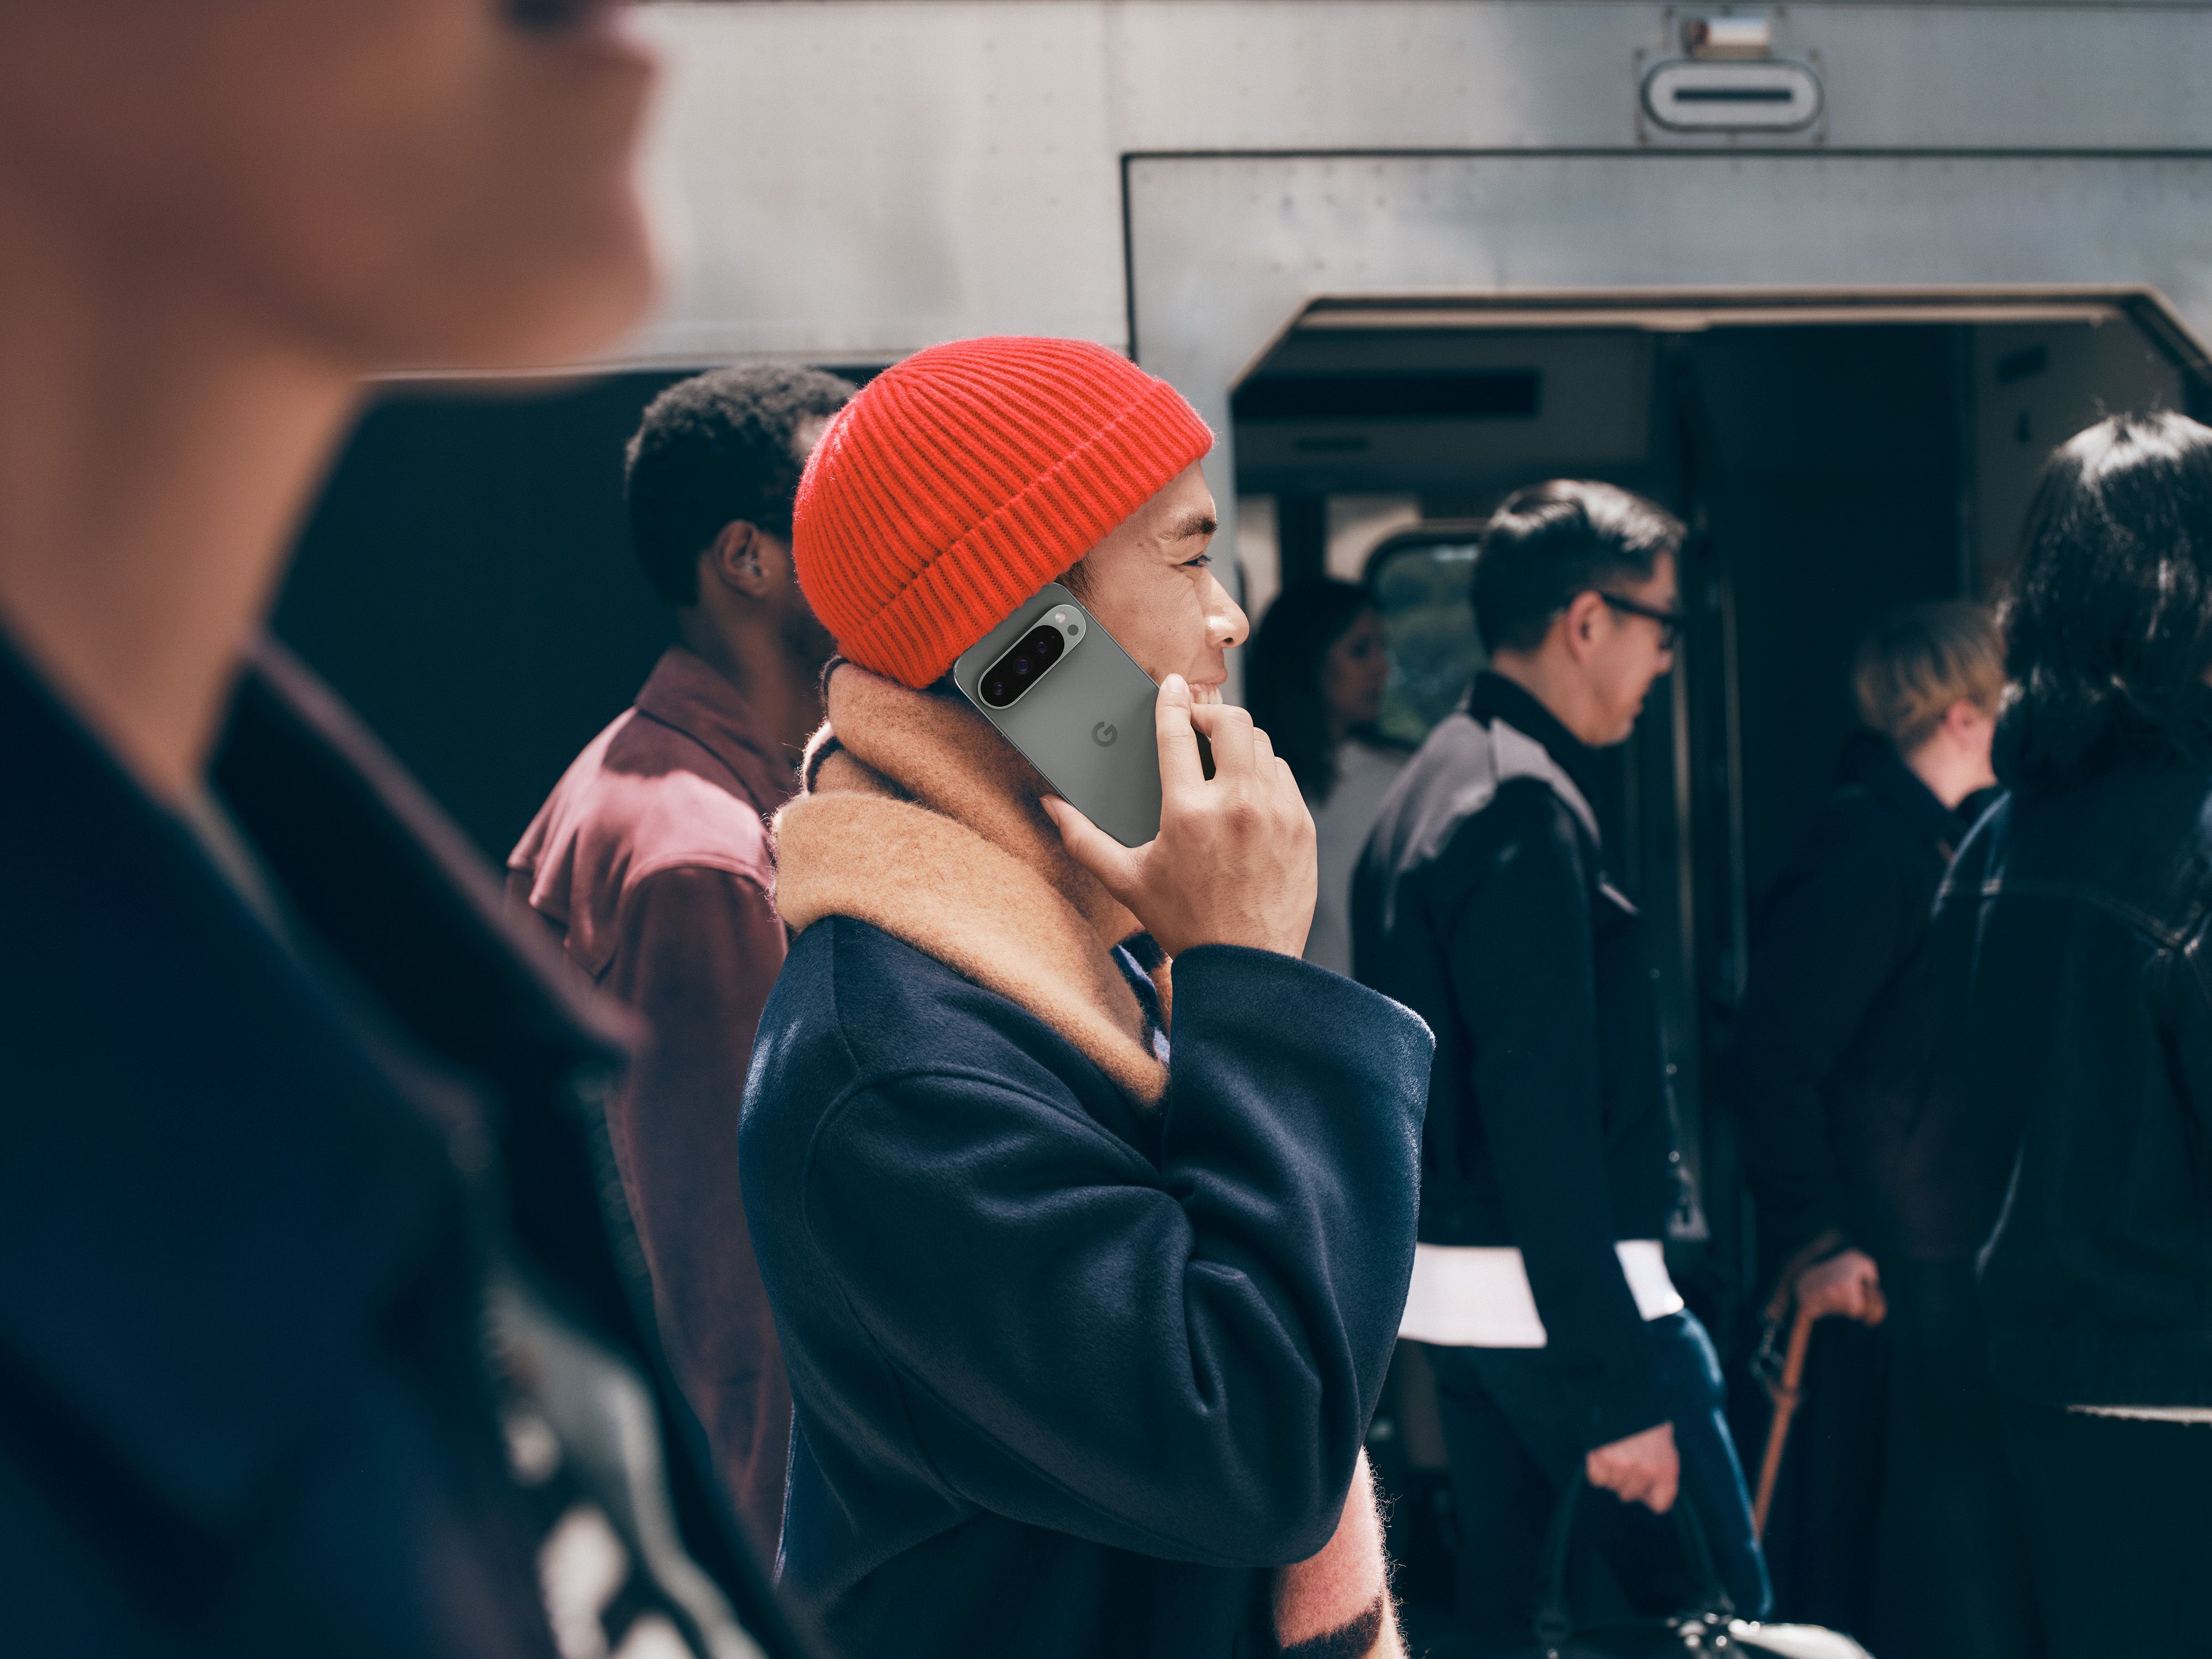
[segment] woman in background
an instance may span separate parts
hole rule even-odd
[[[1318,896],[1304,959],[1340,974],[1351,974],[1350,889],[1353,872],[1385,793],[1405,762],[1407,752],[1382,738],[1376,728],[1391,668],[1382,621],[1369,590],[1355,583],[1328,579],[1293,586],[1274,599],[1259,629],[1248,665],[1247,691],[1251,714],[1291,768],[1313,816],[1317,836]]]
[[[1979,1261],[1979,1287],[2003,1437],[2017,1480],[2051,1659],[2201,1651],[2212,1620],[2212,430],[2175,413],[2108,418],[2062,446],[2045,466],[2004,617],[2009,677],[2017,691],[1998,725],[1996,768],[2010,792],[1974,829],[1940,894],[1931,939],[1960,957],[1966,986],[1959,1073],[1987,1111],[2018,1123],[2020,1152],[2001,1217]]]

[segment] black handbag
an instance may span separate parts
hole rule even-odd
[[[1424,1659],[1692,1659],[1698,1656],[1747,1659],[1873,1659],[1858,1643],[1839,1633],[1812,1626],[1766,1624],[1740,1619],[1714,1565],[1702,1528],[1685,1494],[1670,1511],[1698,1591],[1692,1607],[1676,1614],[1577,1628],[1568,1601],[1567,1572],[1573,1520],[1584,1481],[1579,1470],[1557,1501],[1542,1553],[1536,1618],[1528,1635],[1502,1638],[1452,1637],[1432,1643],[1425,1650]]]

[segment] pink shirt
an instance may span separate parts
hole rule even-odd
[[[629,709],[574,761],[508,860],[510,899],[536,911],[560,937],[567,954],[591,979],[645,1017],[649,1036],[610,1119],[614,1149],[651,1273],[662,1338],[678,1382],[706,1430],[721,1475],[765,1557],[773,1559],[781,1522],[792,1405],[781,1355],[744,1220],[738,1179],[737,1122],[754,1033],[786,951],[786,933],[771,902],[772,866],[766,820],[796,789],[793,763],[733,686],[693,652],[671,646]]]

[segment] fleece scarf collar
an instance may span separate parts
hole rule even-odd
[[[1164,1097],[1168,1072],[1149,1020],[1109,949],[1141,932],[1137,920],[1068,855],[1038,802],[1048,787],[1041,776],[975,711],[958,701],[921,692],[840,661],[825,676],[827,721],[810,744],[802,769],[804,793],[776,814],[776,906],[794,933],[828,915],[864,920],[1025,1009],[1065,1037],[1139,1103],[1156,1107]],[[1402,1654],[1388,1601],[1379,1518],[1363,1455],[1337,1534],[1317,1556],[1276,1571],[1271,1600],[1277,1638],[1285,1659],[1376,1659]],[[1164,1023],[1172,1018],[1171,981],[1166,963],[1153,970]]]
[[[866,921],[1024,1008],[1066,1038],[1135,1101],[1156,1106],[1164,1095],[1168,1073],[1148,1019],[1109,949],[1141,932],[1137,920],[1068,855],[1038,803],[1046,788],[1042,777],[972,709],[841,662],[827,677],[827,722],[810,744],[803,770],[805,793],[776,816],[777,908],[794,932],[832,914]],[[1167,1007],[1165,968],[1154,975]]]

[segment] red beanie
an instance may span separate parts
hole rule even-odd
[[[929,347],[883,372],[839,411],[810,458],[796,496],[793,545],[796,571],[809,604],[853,662],[918,689],[928,685],[1038,589],[1063,573],[1212,446],[1211,430],[1175,389],[1101,345],[1054,338],[992,337]]]

